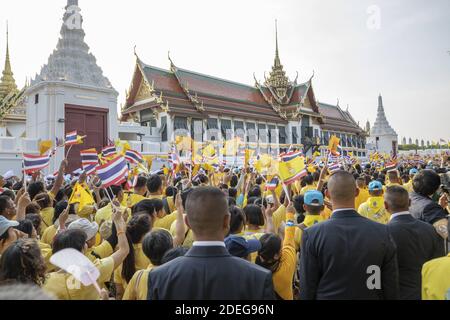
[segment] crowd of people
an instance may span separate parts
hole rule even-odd
[[[392,170],[380,169],[375,165],[347,165],[331,173],[327,165],[315,165],[299,180],[286,186],[281,183],[268,189],[271,177],[258,173],[250,165],[242,168],[219,166],[211,170],[203,170],[191,178],[187,171],[138,175],[132,189],[125,188],[125,184],[102,188],[98,177],[81,174],[68,180],[64,178],[68,164],[66,159],[62,163],[54,180],[44,181],[38,172],[29,178],[13,177],[0,178],[0,299],[124,300],[281,300],[342,299],[386,299],[441,300],[450,299],[450,256],[448,252],[448,234],[449,194],[446,186],[448,158],[437,163],[403,164]],[[87,257],[98,270],[97,282],[101,292],[93,285],[85,286],[74,280],[71,273],[52,264],[51,256],[66,249],[74,249]],[[73,202],[74,194],[85,193],[94,199],[93,203]]]

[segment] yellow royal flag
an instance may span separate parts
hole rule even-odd
[[[128,141],[121,140],[117,140],[115,143],[115,146],[119,149],[121,149],[121,154],[124,155],[125,155],[126,151],[131,150],[131,147]]]
[[[47,140],[39,142],[39,150],[41,155],[45,154],[45,153],[51,149],[53,144],[51,140]]]
[[[192,140],[190,137],[184,136],[177,136],[175,140],[176,147],[178,151],[190,151],[192,147]]]
[[[282,181],[286,184],[290,184],[294,182],[300,178],[302,173],[305,168],[305,158],[303,157],[298,156],[288,161],[280,161],[279,164],[279,175]]]
[[[256,150],[247,149],[245,150],[244,161],[244,166],[247,167],[249,163],[251,158],[253,155],[255,151]]]
[[[208,157],[213,157],[215,155],[216,151],[213,145],[214,144],[208,144],[203,150],[203,156]]]
[[[267,167],[267,175],[269,176],[273,176],[278,175],[279,167],[279,161],[274,159],[272,159],[270,163],[269,167]]]
[[[341,140],[334,135],[330,138],[330,139],[328,148],[331,153],[337,153],[338,148],[340,141]]]
[[[84,189],[82,185],[77,182],[74,187],[72,194],[69,200],[69,204],[72,204],[79,203],[78,210],[78,212],[82,210],[85,206],[89,205],[93,205],[95,202],[91,194],[85,189]]]
[[[237,137],[235,139],[229,140],[226,141],[223,150],[223,155],[228,156],[235,156],[237,153],[239,149],[240,139],[241,138]]]

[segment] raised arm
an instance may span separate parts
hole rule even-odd
[[[61,162],[59,169],[58,174],[56,178],[55,182],[50,192],[53,197],[55,197],[58,192],[61,188],[64,181],[64,177],[65,171],[68,165],[68,161],[69,160],[65,159]]]
[[[126,225],[125,221],[123,217],[123,211],[122,213],[118,205],[113,206],[113,212],[112,219],[116,227],[117,233],[118,242],[117,251],[113,253],[111,257],[113,258],[114,262],[114,269],[120,266],[125,259],[129,253],[130,249],[126,235]]]

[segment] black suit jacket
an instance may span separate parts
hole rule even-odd
[[[418,220],[411,215],[402,215],[393,218],[388,225],[388,229],[396,244],[397,248],[397,257],[399,269],[400,299],[417,300],[421,300],[421,272],[423,264],[428,261],[444,255],[444,241],[437,233],[432,225]]]
[[[148,294],[148,300],[271,300],[275,299],[271,272],[247,261],[230,255],[225,247],[217,246],[207,247],[193,246],[187,254],[153,270],[149,273]]]
[[[318,299],[347,300],[361,299],[366,300],[397,299],[399,291],[398,284],[398,271],[395,244],[389,234],[386,226],[372,221],[359,215],[355,210],[335,212],[329,220],[306,229],[303,234],[300,263],[300,297],[304,300]]]

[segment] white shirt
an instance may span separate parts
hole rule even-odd
[[[390,221],[394,218],[398,216],[406,215],[410,215],[409,211],[405,211],[401,212],[398,212],[391,215],[390,220]]]
[[[195,241],[194,243],[193,241],[193,246],[204,247],[216,246],[220,246],[225,247],[225,243],[222,241]]]
[[[355,208],[339,208],[341,209],[337,209],[332,212],[332,214],[334,214],[341,211],[355,211]]]

